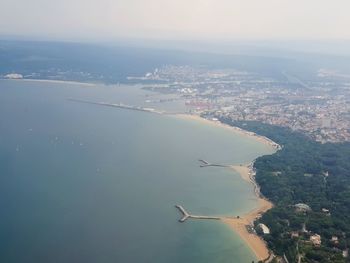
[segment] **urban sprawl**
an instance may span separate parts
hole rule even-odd
[[[267,77],[262,74],[233,70],[214,70],[203,67],[196,68],[188,66],[166,66],[140,77],[130,77],[131,80],[154,81],[163,84],[159,85],[148,85],[147,89],[166,94],[175,94],[184,99],[189,111],[194,114],[203,114],[214,119],[225,116],[233,120],[246,121],[256,121],[290,128],[301,132],[322,143],[350,141],[350,75],[345,75],[331,70],[321,69],[307,80],[301,79],[288,72],[282,71],[280,78]]]

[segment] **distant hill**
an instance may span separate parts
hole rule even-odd
[[[125,82],[127,76],[138,75],[142,75],[155,68],[170,64],[175,65],[203,66],[211,68],[234,68],[234,69],[251,71],[278,78],[283,77],[282,70],[288,70],[293,73],[293,69],[300,69],[301,64],[289,58],[281,58],[269,56],[229,55],[172,50],[116,46],[86,44],[55,42],[11,41],[2,40],[0,43],[0,75],[15,73],[21,74],[28,78],[59,79],[85,81],[100,81],[108,83]],[[303,72],[313,70],[313,68],[308,68],[303,62]]]

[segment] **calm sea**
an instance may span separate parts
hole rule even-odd
[[[240,215],[254,208],[256,203],[251,185],[241,179],[239,175],[226,168],[200,168],[198,159],[227,164],[245,163],[261,155],[271,153],[271,148],[220,128],[166,116],[74,102],[66,99],[73,98],[100,101],[135,103],[146,99],[144,91],[139,91],[134,87],[113,87],[101,86],[91,87],[82,85],[42,83],[18,81],[0,81],[0,262],[18,263],[29,262],[87,263],[92,262],[104,263],[115,262],[211,262],[250,262],[256,259],[247,246],[225,225],[217,221],[190,221],[179,223],[180,214],[173,206],[180,203],[191,213],[205,215]]]

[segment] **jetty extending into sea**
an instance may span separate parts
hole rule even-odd
[[[117,103],[99,102],[90,101],[86,100],[69,98],[68,100],[71,101],[75,102],[91,104],[103,106],[112,107],[123,109],[130,110],[145,112],[162,114],[164,113],[160,111],[158,111],[152,108],[148,108],[130,105],[125,104],[121,103]]]
[[[207,161],[203,159],[201,159],[197,160],[201,163],[200,167],[202,168],[207,167],[230,167],[227,165],[213,163],[210,163]]]
[[[180,220],[179,218],[179,222],[183,223],[184,222],[188,219],[190,218],[193,219],[204,219],[215,220],[219,220],[222,218],[218,217],[210,216],[206,216],[192,215],[187,212],[181,205],[175,205],[175,206],[182,214],[183,216]]]

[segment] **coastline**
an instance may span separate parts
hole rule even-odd
[[[238,233],[240,233],[238,228],[238,230],[236,230],[238,234],[241,236],[241,240],[239,240],[236,236],[234,236],[235,237],[235,241],[237,240],[238,241],[238,243],[242,247],[242,244],[246,244],[242,242],[246,242],[253,252],[254,251],[255,254],[259,256],[256,256],[258,259],[260,256],[259,255],[261,254],[261,255],[264,255],[261,252],[255,252],[255,251],[257,251],[256,245],[254,245],[254,242],[252,243],[251,239],[252,240],[253,239],[248,237],[248,239],[244,239],[244,236],[242,237],[241,234]],[[228,230],[228,227],[224,227],[224,231],[226,230],[226,232],[228,232],[228,234],[230,234],[232,238],[232,232],[230,232],[231,230]],[[242,233],[244,233],[244,230],[245,230],[245,225],[244,224],[241,224],[241,228],[242,228]],[[226,223],[228,225],[230,224],[225,222],[225,219],[223,218],[221,220],[222,220],[221,224]],[[219,125],[216,123],[215,122],[208,121],[208,123],[211,123],[215,125]],[[230,242],[225,243],[229,246],[232,244]],[[228,179],[232,178],[232,176],[230,176],[230,174],[228,175]],[[251,255],[253,255],[252,253],[249,253],[249,258],[251,257]],[[228,135],[230,135],[230,132],[225,132],[228,133]],[[232,254],[235,254],[233,253],[234,252],[234,250],[232,250]],[[213,128],[215,131],[217,128]],[[237,175],[236,174],[234,175],[237,178]],[[215,180],[215,177],[213,177],[213,180]],[[230,170],[225,172],[230,172]],[[252,195],[249,193],[249,196]],[[230,220],[228,217],[227,220]],[[32,86],[35,87],[35,85]],[[199,118],[199,119],[202,119],[202,118]],[[221,225],[221,226],[224,226],[224,225]],[[220,238],[219,241],[221,241]],[[252,243],[252,245],[249,244]],[[200,125],[201,127],[202,125]],[[226,170],[227,168],[225,168]],[[215,176],[215,174],[213,174]],[[238,178],[240,180],[240,178]],[[224,199],[223,201],[225,201]],[[233,227],[232,229],[234,229]],[[229,127],[226,127],[229,128]],[[227,199],[226,202],[227,202]],[[215,222],[218,223],[218,222]],[[243,247],[246,248],[246,247]]]
[[[257,199],[257,207],[246,214],[239,218],[229,217],[222,218],[222,221],[226,224],[240,236],[246,243],[254,253],[258,260],[264,260],[270,257],[270,252],[265,242],[261,237],[254,233],[248,232],[248,227],[253,226],[255,221],[262,216],[262,214],[266,212],[273,207],[272,203],[261,195],[259,186],[257,184],[254,178],[255,173],[253,169],[253,163],[247,165],[230,166],[232,169],[239,173],[243,180],[250,182],[254,188],[254,193]]]
[[[187,120],[191,120],[223,128],[228,129],[236,133],[244,136],[274,148],[276,151],[281,149],[281,146],[270,139],[264,136],[259,135],[253,132],[247,131],[242,129],[238,127],[232,126],[222,123],[219,121],[215,121],[203,118],[198,115],[182,114],[171,114],[176,117]]]
[[[1,80],[21,81],[26,82],[40,82],[45,83],[62,84],[66,84],[81,85],[92,86],[96,86],[96,84],[87,82],[72,81],[58,80],[40,79],[27,79],[23,78],[19,79],[15,79],[1,78]]]
[[[252,251],[258,260],[264,260],[270,257],[270,252],[268,249],[264,240],[254,233],[250,233],[247,228],[253,225],[254,221],[267,211],[273,207],[273,204],[261,196],[259,187],[255,181],[254,176],[253,162],[247,165],[232,165],[228,167],[239,173],[242,178],[252,184],[254,188],[254,193],[257,199],[257,207],[243,216],[238,217],[220,217],[220,220],[228,226],[235,232],[236,232]],[[264,144],[276,150],[276,151],[280,149],[280,145],[279,145],[268,138],[245,130],[216,121],[203,118],[197,115],[183,114],[171,114],[155,111],[157,110],[145,108],[143,111],[171,116],[182,119],[187,120],[200,122],[204,124],[227,129],[235,133]],[[96,84],[70,81],[52,80],[28,79],[13,79],[16,80],[34,82],[40,82],[65,84],[71,84],[92,86],[96,86]],[[134,109],[132,106],[106,103],[99,103],[80,100],[80,102],[90,103],[99,105],[117,107],[129,109]],[[141,109],[135,108],[135,109],[140,110]]]
[[[257,207],[239,218],[233,217],[220,217],[221,221],[228,226],[235,232],[236,232],[252,251],[258,260],[262,260],[266,259],[270,256],[270,252],[268,249],[264,240],[257,235],[248,231],[247,227],[252,226],[255,220],[261,216],[264,213],[273,207],[273,204],[261,196],[259,187],[255,181],[254,176],[253,163],[246,165],[231,165],[230,168],[236,171],[245,180],[252,184],[254,188],[254,193],[257,199]],[[258,135],[254,133],[216,121],[203,118],[197,115],[181,114],[169,114],[152,110],[151,113],[158,113],[175,117],[187,120],[195,121],[210,125],[227,129],[235,133],[264,144],[273,148],[276,150],[280,149],[280,146],[271,140],[263,136]],[[38,82],[62,84],[70,84],[91,86],[95,86],[97,84],[71,81],[56,80],[34,79],[10,79],[25,82]],[[107,106],[118,106],[112,104],[104,103],[95,103]]]
[[[269,258],[271,254],[264,240],[255,233],[247,230],[253,226],[255,221],[264,213],[273,207],[273,204],[263,197],[260,192],[260,188],[254,178],[255,173],[254,166],[254,160],[250,164],[242,165],[230,165],[229,168],[235,171],[240,175],[242,179],[248,181],[254,188],[254,194],[257,199],[257,207],[239,218],[226,216],[224,217],[220,217],[220,220],[240,236],[240,237],[251,250],[258,260],[265,260]],[[204,124],[227,129],[240,135],[264,144],[276,150],[281,149],[281,146],[266,137],[232,126],[216,121],[203,118],[197,115],[181,114],[171,114],[157,111],[153,109],[145,108],[134,108],[133,106],[104,103],[99,103],[81,100],[75,100],[79,102],[96,104],[106,106],[118,107],[133,110],[141,110],[147,112],[160,114],[182,119],[187,120],[200,122]]]
[[[261,195],[259,186],[255,180],[254,160],[251,163],[243,165],[231,165],[230,168],[239,174],[243,180],[247,181],[254,186],[254,194],[257,199],[257,207],[246,214],[238,218],[236,217],[222,217],[221,220],[235,232],[239,235],[241,239],[245,242],[255,255],[258,260],[265,260],[270,258],[271,254],[264,240],[255,233],[248,231],[249,227],[253,226],[254,222],[264,213],[273,207],[272,203]],[[242,129],[224,124],[218,121],[214,121],[203,118],[197,115],[179,114],[174,115],[179,118],[196,121],[214,126],[228,129],[234,132],[274,148],[276,151],[281,149],[281,146],[268,138]]]

